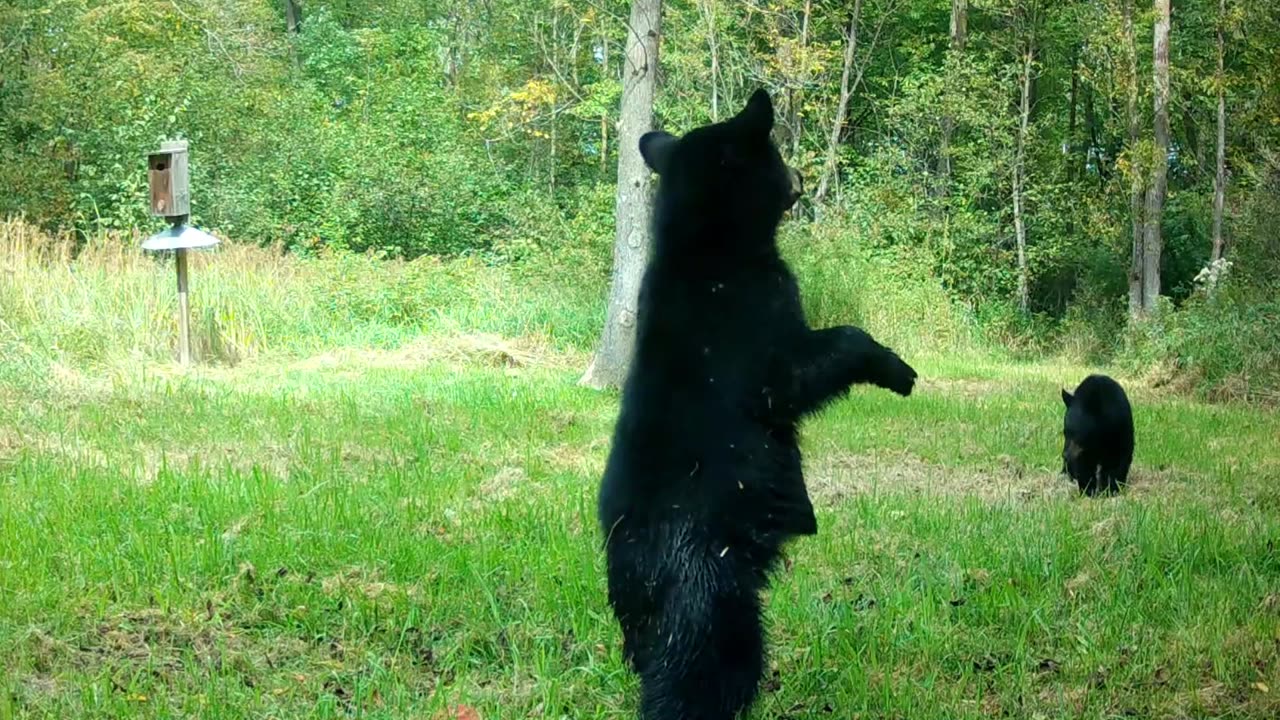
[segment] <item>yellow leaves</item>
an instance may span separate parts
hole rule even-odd
[[[468,113],[466,117],[470,121],[476,122],[486,126],[492,123],[497,117],[501,111],[501,106],[497,105],[485,110]]]
[[[554,106],[558,96],[554,83],[541,78],[531,78],[523,86],[501,98],[489,108],[467,114],[467,119],[488,127],[500,121],[517,126],[519,130],[536,138],[548,138],[546,133],[532,126],[544,110]]]
[[[791,83],[802,84],[835,68],[839,68],[839,55],[833,48],[814,43],[802,44],[796,38],[780,38],[776,40],[774,55],[765,58],[772,70]]]
[[[508,96],[512,101],[527,106],[544,105],[552,105],[556,99],[556,92],[554,87],[550,82],[537,78],[529,80],[522,89],[513,92]]]

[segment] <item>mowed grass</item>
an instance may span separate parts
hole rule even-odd
[[[182,373],[166,368],[86,375],[74,372],[0,385],[0,717],[433,718],[464,704],[488,719],[630,717],[638,687],[621,662],[618,629],[607,607],[594,497],[616,411],[616,396],[577,387],[583,354],[546,348],[522,354],[443,337],[423,341],[423,352],[335,354],[303,361],[262,361]],[[754,718],[945,718],[1280,717],[1280,418],[1265,409],[1197,404],[1161,395],[1130,379],[1139,427],[1133,487],[1117,499],[1080,499],[1059,475],[1060,387],[1080,381],[1084,367],[923,358],[919,393],[908,399],[862,388],[805,426],[806,467],[819,516],[819,535],[794,542],[767,601],[773,661]]]

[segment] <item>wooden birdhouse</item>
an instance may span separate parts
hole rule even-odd
[[[169,218],[186,217],[190,212],[190,201],[188,163],[188,145],[186,140],[165,141],[159,150],[148,155],[151,215]]]

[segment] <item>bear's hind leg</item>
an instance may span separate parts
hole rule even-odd
[[[707,583],[688,583],[677,588],[660,625],[665,636],[659,635],[653,659],[641,672],[642,692],[640,714],[641,720],[734,720],[742,717],[756,699],[765,661],[765,644],[759,601],[753,588],[741,586],[731,578],[725,578],[727,567],[714,568],[711,573],[722,576]]]

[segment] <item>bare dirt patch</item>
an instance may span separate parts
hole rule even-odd
[[[977,498],[985,502],[1024,502],[1071,497],[1077,493],[1075,482],[1055,471],[1029,467],[1008,456],[995,457],[987,467],[957,468],[931,462],[906,452],[833,453],[812,461],[806,471],[806,482],[814,504],[831,506],[862,494],[893,493]],[[1173,493],[1198,495],[1207,484],[1186,473],[1152,469],[1139,466],[1131,470],[1125,494],[1140,498]]]
[[[488,502],[499,502],[509,499],[526,490],[531,483],[528,475],[522,467],[507,466],[501,469],[492,476],[481,482],[478,488],[481,499]]]
[[[825,456],[813,463],[806,473],[806,481],[812,501],[819,504],[833,505],[861,494],[876,493],[895,493],[977,497],[985,501],[1027,500],[1068,496],[1072,490],[1071,484],[1054,473],[1025,468],[1011,458],[999,457],[989,468],[956,468],[930,462],[910,454],[885,452],[860,454],[838,453]]]
[[[534,336],[511,338],[485,333],[425,337],[392,350],[343,349],[310,357],[293,363],[290,368],[295,370],[312,371],[354,367],[361,368],[410,368],[433,364],[462,365],[510,368],[547,367],[569,367],[580,361],[575,355],[555,350],[546,339]]]
[[[944,378],[923,378],[918,381],[918,389],[924,392],[971,398],[982,397],[1008,391],[1008,383],[994,380],[988,380],[969,378]]]
[[[106,453],[73,435],[67,435],[59,437],[32,430],[24,431],[13,428],[0,427],[0,462],[13,462],[24,451],[34,454],[54,456],[80,464],[103,468],[109,466],[110,459]]]
[[[608,437],[600,437],[585,445],[564,443],[542,449],[541,454],[552,468],[568,472],[581,477],[598,477],[603,471],[606,452],[609,442]]]

